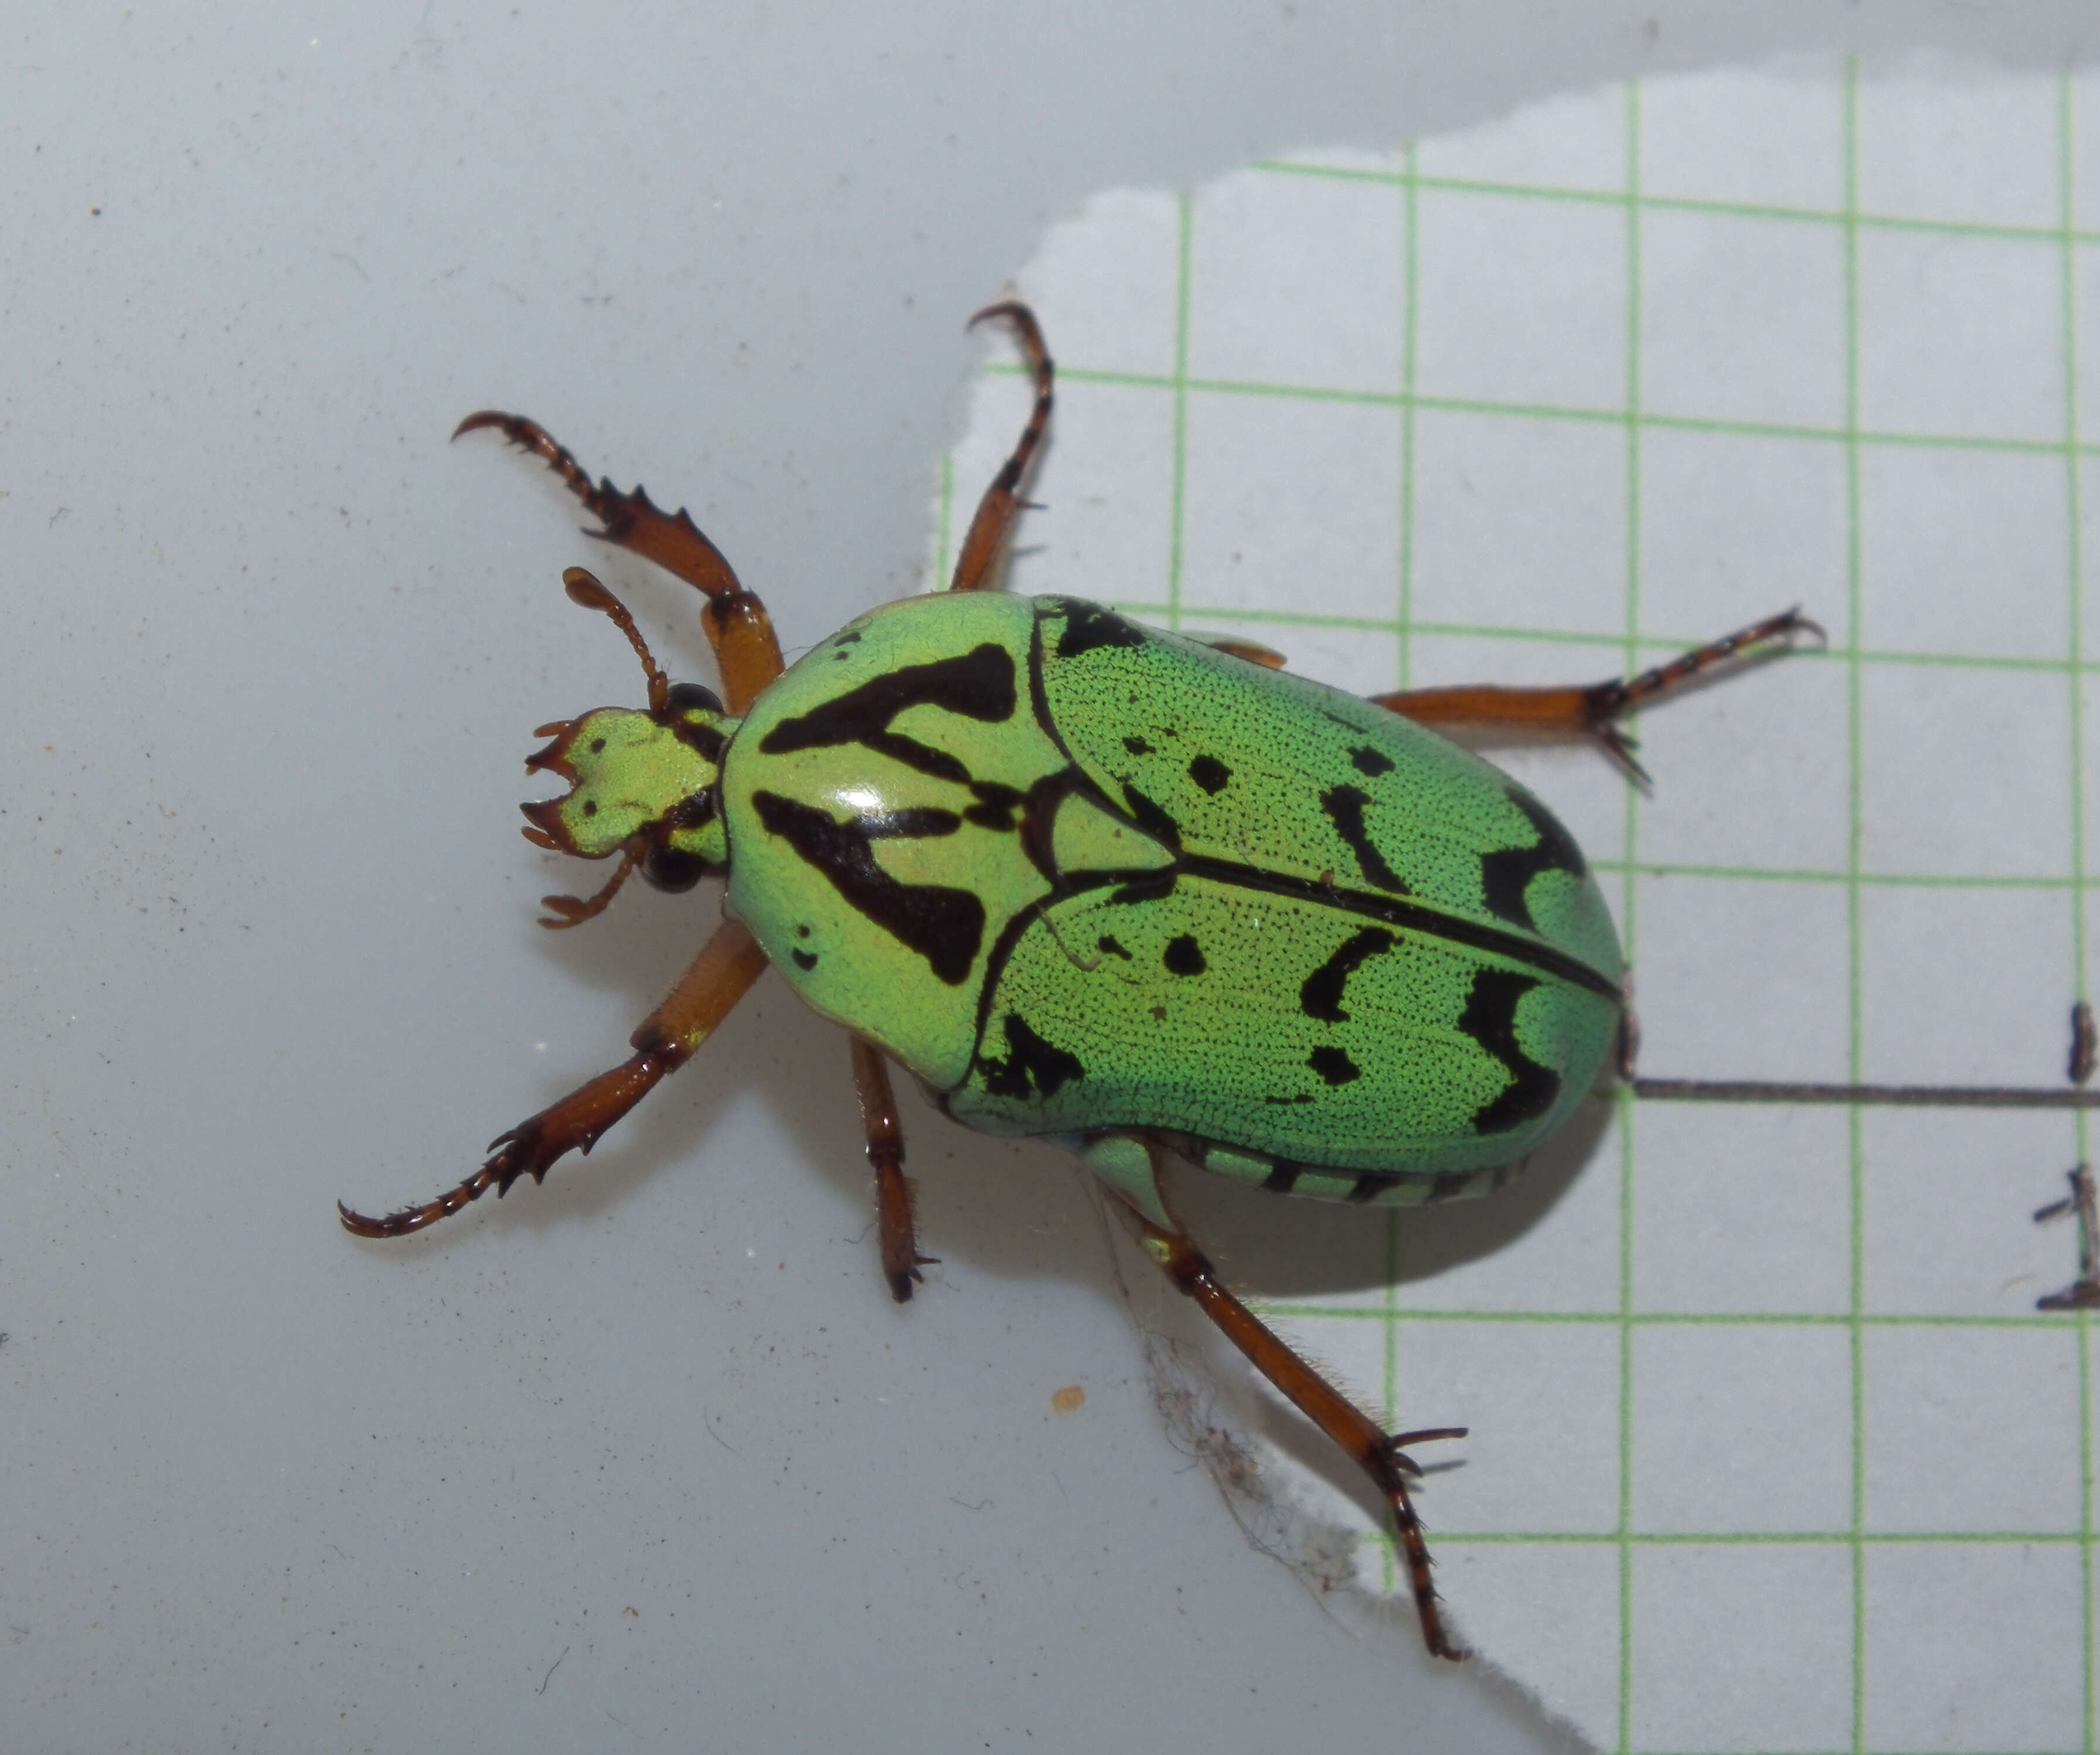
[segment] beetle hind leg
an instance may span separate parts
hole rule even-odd
[[[1422,1472],[1406,1449],[1411,1444],[1466,1435],[1463,1427],[1426,1429],[1389,1435],[1223,1286],[1213,1266],[1184,1232],[1160,1227],[1119,1195],[1118,1203],[1147,1254],[1266,1378],[1363,1470],[1388,1501],[1398,1533],[1426,1643],[1432,1655],[1456,1660],[1468,1655],[1451,1639],[1444,1625],[1433,1581],[1426,1535],[1412,1503],[1409,1482]]]
[[[878,1224],[883,1270],[894,1300],[900,1303],[911,1300],[914,1283],[924,1283],[919,1268],[938,1260],[918,1253],[911,1185],[903,1173],[904,1153],[902,1131],[884,1057],[879,1049],[857,1035],[850,1038],[854,1074],[862,1118],[867,1155],[876,1175]]]
[[[1372,703],[1435,728],[1467,728],[1526,736],[1589,737],[1635,778],[1645,783],[1648,777],[1633,754],[1633,741],[1621,728],[1624,719],[1680,691],[1719,666],[1776,655],[1803,637],[1822,642],[1824,630],[1796,608],[1765,619],[1639,674],[1586,686],[1515,688],[1483,686],[1404,691],[1369,697]]]

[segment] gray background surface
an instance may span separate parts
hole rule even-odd
[[[996,293],[1045,225],[1097,187],[1199,181],[1248,157],[1312,143],[1391,143],[1603,80],[1813,49],[1939,47],[2050,68],[2084,54],[2074,6],[1759,4],[1737,7],[1428,4],[1108,7],[545,7],[10,8],[0,118],[0,543],[8,590],[0,817],[6,1151],[0,1165],[0,1713],[10,1749],[1274,1747],[1360,1740],[1425,1750],[1553,1746],[1492,1681],[1431,1673],[1410,1638],[1345,1628],[1241,1536],[1160,1422],[1091,1202],[1057,1153],[983,1143],[908,1106],[933,1283],[900,1312],[880,1284],[843,1043],[769,981],[701,1059],[583,1165],[405,1246],[352,1244],[329,1207],[423,1198],[470,1169],[486,1137],[610,1062],[704,928],[708,904],[638,893],[578,934],[541,934],[532,898],[577,880],[515,840],[518,763],[535,723],[635,693],[625,647],[559,595],[562,566],[601,562],[681,672],[704,668],[686,589],[584,543],[558,492],[493,443],[445,447],[459,415],[491,403],[540,416],[593,466],[686,503],[774,607],[790,655],[860,609],[920,586],[933,461],[960,426],[968,312]]]

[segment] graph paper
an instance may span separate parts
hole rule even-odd
[[[1008,584],[1098,597],[1164,625],[1252,637],[1345,689],[1602,680],[1799,603],[1829,640],[1658,708],[1638,725],[1649,792],[1581,748],[1496,752],[1577,833],[1612,902],[1632,967],[1645,1073],[1669,1077],[2045,1083],[2064,1079],[2069,1007],[2086,991],[2093,707],[2084,610],[2088,509],[2100,506],[2100,81],[1835,64],[1689,76],[1558,99],[1475,131],[1392,152],[1295,153],[1189,192],[1112,192],[1052,231],[1015,285],[1039,310],[1061,369],[1055,433]],[[1506,1193],[1470,1208],[1384,1215],[1211,1196],[1229,1269],[1260,1307],[1394,1426],[1469,1425],[1420,1493],[1445,1598],[1463,1635],[1602,1748],[1629,1751],[2093,1750],[2093,1358],[2086,1319],[2035,1310],[2077,1271],[2072,1229],[2034,1224],[2088,1144],[2073,1117],[1641,1104],[1604,1096]],[[1370,1495],[1282,1417],[1259,1422],[1264,1479],[1351,1536],[1364,1589],[1402,1590]],[[934,577],[1025,409],[1025,382],[995,346],[963,444],[942,465]]]

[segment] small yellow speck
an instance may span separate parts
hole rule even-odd
[[[1051,1404],[1054,1413],[1062,1414],[1074,1411],[1083,1405],[1086,1397],[1083,1387],[1074,1384],[1061,1387],[1054,1391],[1051,1398]]]

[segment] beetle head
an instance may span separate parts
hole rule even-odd
[[[567,794],[520,806],[530,825],[523,832],[538,846],[594,860],[621,854],[622,864],[610,882],[588,902],[565,896],[543,898],[558,918],[541,921],[549,926],[572,925],[602,911],[633,868],[657,888],[679,892],[727,867],[729,849],[719,811],[718,783],[721,756],[735,725],[712,691],[696,684],[671,684],[650,655],[627,612],[596,580],[579,568],[565,575],[573,600],[611,615],[633,643],[649,678],[651,705],[643,710],[606,708],[538,729],[553,740],[527,759],[528,772],[551,772],[571,783]]]

